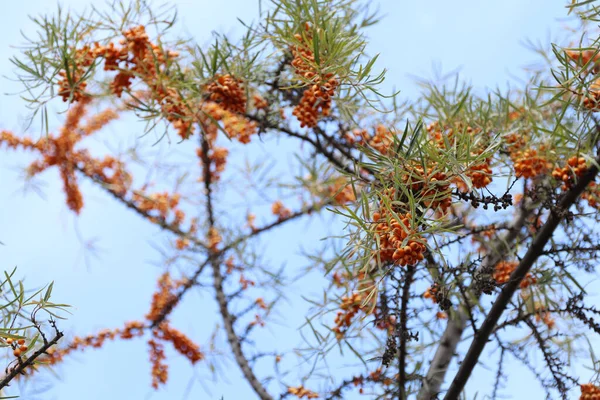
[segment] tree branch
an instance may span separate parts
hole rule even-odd
[[[597,164],[592,164],[587,171],[572,188],[566,192],[553,212],[551,212],[547,221],[538,233],[525,255],[496,299],[490,310],[479,331],[476,335],[445,397],[449,400],[458,398],[461,393],[496,325],[507,305],[534,263],[542,253],[545,246],[552,237],[555,230],[566,215],[568,211],[588,185],[593,181],[598,173]],[[596,163],[600,162],[600,158],[596,158]]]

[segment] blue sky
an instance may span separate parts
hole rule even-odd
[[[55,281],[54,299],[75,305],[72,316],[60,325],[67,333],[88,334],[105,327],[119,327],[126,321],[142,317],[146,312],[160,269],[161,256],[155,249],[165,242],[165,236],[88,184],[83,185],[87,203],[82,215],[76,218],[65,206],[57,174],[51,171],[42,176],[43,197],[31,192],[23,194],[18,168],[30,160],[25,155],[0,152],[0,240],[7,245],[0,248],[1,268],[10,269],[17,264],[29,287]],[[538,58],[522,44],[525,39],[547,43],[563,24],[560,19],[566,15],[563,1],[532,0],[476,1],[411,1],[385,0],[378,3],[385,16],[381,23],[367,31],[371,41],[369,54],[381,53],[377,64],[388,69],[384,90],[400,89],[402,97],[411,98],[418,92],[413,76],[431,77],[434,63],[440,63],[444,72],[460,68],[462,76],[479,89],[504,87],[517,76],[523,76],[522,68]],[[188,398],[227,399],[254,398],[232,361],[225,366],[226,380],[216,384],[203,367],[192,368],[178,356],[170,353],[170,383],[158,393],[151,390],[145,341],[107,344],[103,350],[77,354],[57,369],[58,377],[44,375],[43,382],[24,388],[24,398],[57,399],[179,399],[190,393]],[[13,47],[22,42],[18,31],[31,32],[34,27],[26,15],[55,12],[56,2],[45,0],[26,0],[21,2],[6,2],[0,15],[0,51],[4,56],[0,62],[0,128],[22,133],[27,113],[24,104],[17,96],[4,94],[19,92],[19,84],[10,80],[14,73],[8,57],[19,51]],[[238,17],[248,20],[257,15],[258,3],[250,0],[198,1],[171,1],[178,6],[182,33],[202,44],[209,42],[211,31],[234,32]],[[173,324],[206,344],[217,320],[212,295],[194,292],[173,316]],[[327,219],[280,230],[263,242],[277,243],[267,253],[274,266],[286,262],[289,268],[300,268],[298,243],[280,238],[293,237],[299,228],[309,237],[321,238],[326,234]],[[303,305],[293,302],[285,307],[279,320],[283,325],[265,329],[264,341],[292,345],[297,342],[282,338],[295,330],[297,320],[284,313],[302,314]],[[95,239],[102,250],[100,257],[86,264],[82,252],[82,241]],[[545,398],[523,375],[523,386],[511,381],[511,387],[520,387],[522,396],[532,400]],[[133,137],[142,133],[142,127],[126,122],[118,125],[118,132],[128,131]],[[61,4],[78,8],[94,2],[84,0],[64,0]],[[103,135],[116,134],[117,128],[110,128]],[[265,143],[265,149],[256,149],[255,158],[270,145]],[[309,285],[296,287],[292,292],[298,294],[301,288]]]

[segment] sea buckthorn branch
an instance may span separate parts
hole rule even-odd
[[[281,132],[291,137],[294,137],[310,144],[314,147],[317,152],[325,157],[338,168],[348,174],[357,175],[355,170],[345,164],[340,160],[330,151],[326,149],[320,141],[311,138],[307,135],[300,134],[284,126],[277,125],[263,119],[250,115],[246,115],[247,118],[257,122],[266,129],[270,129]]]
[[[543,356],[545,364],[551,372],[554,383],[554,385],[564,400],[567,399],[566,394],[568,389],[565,380],[567,380],[574,384],[578,384],[578,380],[563,372],[564,362],[550,351],[549,347],[551,342],[552,336],[544,338],[534,323],[529,319],[525,319],[524,321],[531,331],[537,345]]]
[[[27,369],[34,367],[37,361],[41,358],[54,346],[55,346],[64,335],[56,326],[55,321],[51,320],[50,323],[55,332],[54,336],[49,340],[42,334],[44,344],[27,358],[28,359],[22,360],[19,356],[17,365],[7,370],[7,374],[0,380],[0,390],[9,385],[11,381],[20,375],[25,374]]]
[[[600,156],[595,161],[580,178],[562,197],[556,207],[556,211],[551,213],[546,222],[533,240],[528,250],[513,273],[509,281],[499,294],[487,315],[462,362],[458,372],[455,376],[446,395],[445,399],[453,399],[458,397],[462,391],[466,382],[477,362],[479,357],[485,346],[489,337],[511,298],[553,235],[554,231],[563,220],[568,209],[572,206],[590,183],[594,181],[598,173],[597,163],[600,163]]]
[[[177,296],[167,303],[162,310],[159,317],[154,322],[152,327],[154,327],[162,322],[171,312],[174,308],[181,300],[186,293],[197,283],[199,278],[206,267],[213,262],[221,262],[228,251],[236,247],[240,244],[262,233],[267,232],[274,228],[321,209],[326,206],[332,204],[331,200],[319,204],[307,207],[291,214],[286,218],[277,220],[271,223],[256,229],[250,233],[242,236],[225,245],[221,248],[211,254],[198,266],[194,272],[179,289]],[[202,246],[203,250],[206,247]]]
[[[439,392],[449,365],[454,356],[467,322],[469,314],[459,308],[455,314],[454,318],[449,318],[447,325],[439,340],[439,344],[425,376],[425,379],[417,397],[420,400],[429,400],[435,397]],[[527,219],[533,210],[532,204],[523,204],[517,211],[506,232],[495,240],[491,242],[489,248],[491,250],[478,270],[480,271],[493,268],[496,264],[504,258],[503,254],[513,245],[521,234],[522,228],[526,225]]]
[[[207,244],[194,235],[192,235],[190,231],[187,232],[181,229],[178,224],[172,223],[167,223],[166,220],[158,219],[151,215],[146,211],[143,210],[133,201],[121,196],[111,189],[107,183],[95,176],[88,174],[86,170],[76,165],[75,169],[91,180],[96,183],[110,195],[119,202],[136,213],[145,218],[152,221],[153,224],[157,225],[161,228],[191,242],[196,246],[205,249],[207,248]]]
[[[215,291],[215,295],[219,309],[225,328],[227,339],[235,359],[244,376],[257,395],[263,400],[271,400],[273,399],[261,382],[258,379],[248,361],[243,351],[241,342],[239,337],[235,331],[234,324],[234,319],[229,310],[229,305],[223,287],[223,283],[224,279],[221,270],[221,263],[218,257],[214,257],[218,250],[214,245],[209,248],[209,261],[213,274],[213,287]],[[201,152],[200,156],[204,167],[204,181],[206,204],[206,210],[208,222],[208,230],[209,234],[216,229],[212,199],[212,194],[211,175],[210,170],[211,160],[209,156],[210,144],[206,138],[202,135],[201,140]]]

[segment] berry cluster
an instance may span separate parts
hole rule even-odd
[[[552,176],[556,179],[563,182],[561,189],[563,190],[567,190],[574,184],[577,177],[581,177],[587,170],[587,164],[585,158],[581,157],[573,156],[567,160],[567,165],[564,167],[556,167],[552,173]]]
[[[242,114],[246,112],[246,106],[247,100],[244,89],[242,86],[243,81],[241,79],[237,79],[230,74],[220,75],[219,74],[214,76],[214,81],[207,85],[205,90],[209,95],[209,100],[219,105],[224,110],[234,113],[238,113]]]
[[[437,303],[437,296],[439,292],[439,285],[435,283],[431,286],[424,292],[423,297],[426,299],[430,299],[433,303]]]
[[[319,397],[320,396],[316,393],[303,387],[301,384],[300,386],[296,387],[289,387],[288,389],[288,393],[296,396],[299,398],[315,399]]]
[[[342,205],[350,203],[356,201],[356,197],[352,186],[347,184],[347,180],[343,177],[338,177],[333,183],[327,187],[328,196],[333,198],[335,204]]]
[[[348,296],[343,296],[341,305],[334,321],[335,326],[332,330],[335,334],[337,339],[340,340],[344,337],[345,333],[350,326],[354,318],[359,312],[365,308],[362,304],[363,298],[361,294],[355,292]]]
[[[425,240],[417,234],[416,230],[412,228],[411,214],[407,213],[403,215],[399,215],[400,221],[391,218],[386,211],[382,210],[373,214],[373,220],[376,224],[375,228],[375,232],[379,239],[379,255],[382,262],[393,262],[394,264],[403,266],[412,265],[419,261],[424,259],[424,254],[426,247],[424,243],[421,243]]]
[[[475,188],[483,188],[489,185],[492,181],[492,171],[490,165],[490,159],[487,159],[482,163],[470,166],[466,171],[466,175],[471,179],[472,183]]]
[[[15,357],[19,357],[28,350],[28,346],[25,344],[26,340],[21,338],[16,341],[16,344],[15,341],[11,338],[7,338],[6,340],[5,338],[5,343],[13,348],[13,354]]]
[[[576,62],[578,66],[586,68],[585,74],[595,76],[600,72],[600,55],[597,50],[574,51],[566,51],[567,56]],[[590,85],[587,94],[578,93],[578,95],[582,100],[582,105],[586,108],[592,111],[600,111],[600,79],[596,78]]]
[[[83,119],[85,115],[90,98],[86,98],[69,109],[66,115],[66,120],[58,135],[49,134],[35,142],[29,138],[18,138],[10,133],[5,131],[0,132],[0,145],[5,144],[11,148],[21,148],[38,152],[42,156],[28,167],[28,175],[32,177],[54,166],[58,168],[62,180],[68,207],[78,214],[83,207],[83,197],[80,191],[76,174],[77,168],[87,176],[104,184],[106,188],[118,196],[123,196],[128,190],[132,180],[131,176],[125,171],[122,163],[114,158],[107,155],[104,159],[94,159],[87,150],[79,150],[74,147],[85,137],[97,131],[116,118],[116,113],[111,110],[102,112],[84,123]]]
[[[178,330],[170,326],[167,322],[163,322],[153,332],[154,337],[161,340],[171,342],[176,350],[185,357],[193,364],[205,358],[204,355],[200,350],[199,346],[196,344],[184,334]]]
[[[555,321],[550,312],[546,310],[544,305],[536,303],[535,308],[536,313],[535,316],[536,321],[538,322],[542,321],[546,326],[547,324],[548,329],[553,329],[555,326]]]
[[[600,387],[590,383],[586,384],[582,384],[580,385],[581,393],[579,400],[600,400]]]
[[[380,153],[385,155],[389,154],[390,149],[393,143],[393,139],[394,135],[387,127],[382,124],[377,124],[374,129],[374,134],[370,134],[366,129],[355,129],[351,132],[346,133],[345,138],[349,145],[354,145],[355,143],[362,144],[366,144]]]
[[[162,318],[164,312],[167,307],[171,308],[175,306],[179,300],[176,294],[176,290],[181,286],[183,282],[173,280],[168,272],[164,272],[157,281],[158,289],[153,295],[150,310],[145,316],[147,320],[154,322]]]
[[[320,115],[327,116],[331,113],[332,99],[339,84],[339,82],[332,73],[322,74],[315,70],[315,57],[313,52],[311,28],[308,22],[305,26],[305,33],[304,38],[300,33],[294,36],[299,44],[292,46],[291,50],[293,57],[291,64],[297,74],[308,82],[308,87],[304,92],[299,104],[295,107],[292,114],[297,118],[300,123],[301,127],[312,127],[316,126]]]
[[[159,386],[166,384],[168,377],[168,366],[165,362],[166,358],[163,344],[158,342],[151,338],[148,342],[150,349],[150,360],[152,367],[151,371],[152,381],[152,387],[157,390]]]
[[[289,218],[291,215],[291,211],[288,207],[287,209],[279,199],[272,204],[271,209],[273,214],[278,217],[278,220],[283,220]]]
[[[544,174],[551,169],[552,165],[545,156],[538,154],[538,151],[534,149],[525,149],[527,150],[511,152],[510,156],[513,161],[515,173],[515,175],[518,179],[522,177],[528,179],[537,177]]]
[[[406,174],[401,178],[406,186],[413,194],[416,199],[421,201],[426,207],[435,210],[439,210],[443,215],[447,212],[452,203],[450,184],[447,174],[437,169],[437,163],[431,163],[427,168],[418,162],[413,165],[405,168]]]
[[[141,190],[135,190],[132,194],[131,201],[135,204],[136,208],[148,216],[151,221],[156,222],[166,222],[170,220],[169,224],[173,226],[178,226],[185,220],[185,213],[180,209],[178,207],[180,199],[180,195],[176,193],[174,195],[167,192],[146,194],[143,189]]]
[[[47,364],[53,365],[63,360],[64,356],[78,350],[83,350],[90,347],[95,348],[100,348],[106,340],[114,340],[115,338],[119,338],[127,340],[136,337],[142,336],[144,332],[145,327],[143,323],[138,321],[127,322],[124,329],[115,329],[113,330],[105,329],[94,335],[89,335],[84,338],[74,337],[69,345],[61,349],[51,348],[47,351],[48,357],[42,361]]]
[[[511,275],[518,265],[519,263],[516,261],[509,262],[507,261],[500,261],[495,267],[492,277],[496,282],[498,284],[503,284],[509,281]],[[520,284],[520,288],[524,289],[536,283],[537,279],[529,272],[525,277]]]

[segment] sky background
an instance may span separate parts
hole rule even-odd
[[[78,218],[66,208],[56,170],[41,176],[43,196],[24,191],[19,168],[27,164],[29,156],[1,151],[0,156],[0,240],[6,245],[0,247],[0,267],[6,269],[19,266],[18,275],[26,278],[27,287],[36,287],[55,280],[54,300],[74,305],[73,314],[59,326],[69,334],[85,335],[106,327],[121,327],[125,321],[142,318],[147,311],[157,277],[161,272],[161,256],[157,250],[166,241],[164,235],[87,183],[82,183],[87,206]],[[462,77],[480,90],[517,84],[524,67],[540,59],[523,45],[526,39],[547,44],[552,38],[551,32],[559,33],[566,13],[563,1],[532,0],[476,1],[386,1],[376,2],[385,16],[380,24],[368,30],[370,55],[380,54],[377,65],[388,69],[384,90],[400,89],[402,98],[412,98],[419,92],[414,77],[432,78],[436,63],[446,72],[460,69]],[[91,350],[71,357],[57,369],[58,376],[43,375],[41,382],[23,387],[22,398],[59,399],[221,399],[229,400],[255,398],[233,362],[224,365],[224,380],[216,384],[202,366],[192,369],[185,360],[169,351],[170,379],[165,388],[155,393],[150,387],[150,369],[145,340],[109,343],[101,351]],[[13,81],[14,69],[8,58],[19,51],[14,47],[22,42],[19,32],[32,33],[35,28],[27,16],[56,11],[56,3],[48,0],[4,1],[0,20],[0,128],[23,133],[27,114],[24,102],[16,94],[21,84]],[[211,31],[227,33],[236,32],[237,17],[250,21],[257,16],[258,2],[249,0],[197,1],[171,1],[178,6],[180,33],[193,38],[200,45],[210,42]],[[304,233],[301,244],[311,244],[305,239],[326,236],[329,218],[319,218],[311,223],[301,222],[293,228],[282,228],[266,239],[270,244],[268,258],[273,264],[299,270],[302,261],[296,237],[299,228]],[[212,297],[193,291],[172,317],[173,324],[204,345],[208,341],[217,317]],[[265,328],[263,341],[289,347],[295,344],[284,332],[294,332],[307,305],[292,302],[284,307],[276,326]],[[515,373],[509,387],[520,389],[518,398],[543,399],[544,395],[526,375]],[[88,240],[95,240],[101,250],[100,257],[86,262],[82,248]],[[116,125],[120,134],[124,131],[136,138],[142,133],[143,126],[127,122]],[[298,281],[290,293],[311,292],[314,281]],[[84,0],[65,0],[60,4],[79,9],[94,2]],[[257,158],[274,144],[266,143],[263,148],[255,148]],[[106,135],[115,134],[117,128],[108,127]],[[178,144],[160,144],[170,150]],[[470,387],[472,396],[477,389],[476,382]],[[32,129],[29,134],[38,138],[40,133]],[[291,377],[290,384],[299,384]]]

